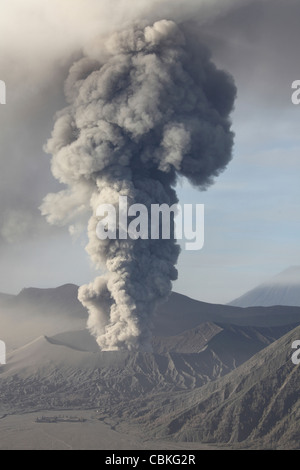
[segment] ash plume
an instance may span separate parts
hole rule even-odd
[[[173,204],[177,202],[175,187],[179,176],[185,176],[194,185],[201,189],[206,189],[230,161],[233,141],[229,116],[233,107],[236,89],[231,76],[217,69],[211,60],[209,51],[201,45],[189,27],[167,20],[160,20],[151,25],[137,23],[101,41],[97,40],[71,68],[65,84],[65,93],[68,106],[58,113],[52,135],[46,146],[46,151],[52,154],[52,174],[67,187],[61,192],[47,195],[42,206],[42,212],[50,223],[70,223],[89,210],[91,214],[88,227],[89,242],[86,249],[97,268],[106,268],[106,274],[97,278],[90,284],[79,288],[79,299],[89,311],[88,326],[102,350],[139,349],[150,350],[152,317],[159,302],[165,301],[171,290],[173,280],[177,278],[176,263],[180,252],[176,240],[129,239],[125,240],[99,240],[96,234],[97,219],[96,212],[99,204],[118,204],[119,196],[127,196],[129,204],[141,203],[149,207],[153,204]]]

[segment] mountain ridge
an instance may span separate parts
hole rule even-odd
[[[241,443],[241,447],[254,446],[258,448],[286,448],[299,449],[300,409],[300,393],[299,366],[294,365],[291,360],[292,352],[291,346],[293,341],[300,338],[300,325],[266,348],[256,354],[250,359],[232,372],[193,391],[176,393],[167,400],[161,395],[157,401],[149,405],[144,405],[137,420],[147,426],[151,433],[157,437],[170,438],[177,440],[194,441],[209,443]],[[165,402],[164,411],[158,414],[159,403]],[[137,401],[133,406],[139,406]]]
[[[260,306],[264,307],[277,306],[289,306],[300,307],[300,266],[293,266],[283,271],[270,279],[250,290],[241,296],[228,303],[227,305],[245,308],[250,307],[256,307]]]

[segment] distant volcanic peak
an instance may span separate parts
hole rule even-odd
[[[247,292],[245,294],[229,303],[229,305],[242,307],[267,306],[281,305],[284,306],[300,306],[300,266],[292,266],[283,271],[262,284]]]
[[[277,275],[268,282],[267,284],[272,284],[291,285],[299,285],[300,287],[300,266],[291,266]]]

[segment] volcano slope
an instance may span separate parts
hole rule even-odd
[[[102,416],[117,420],[120,425],[131,422],[143,428],[148,435],[160,439],[162,435],[174,442],[178,440],[232,444],[292,447],[296,445],[298,420],[297,408],[299,391],[297,387],[297,367],[290,362],[292,338],[299,339],[300,307],[242,308],[205,304],[174,293],[156,318],[154,328],[153,353],[115,351],[111,352],[100,352],[97,343],[85,328],[86,316],[76,299],[77,286],[67,285],[57,289],[46,290],[32,289],[26,290],[18,296],[4,297],[0,306],[0,337],[5,339],[7,317],[10,321],[12,343],[7,354],[7,364],[0,367],[0,415],[58,410],[95,410]]]
[[[94,340],[86,330],[62,333],[52,337],[42,336],[22,347],[8,354],[6,365],[0,368],[0,406],[3,412],[12,411],[34,411],[41,409],[68,408],[72,407],[85,408],[98,408],[110,413],[116,405],[139,397],[152,396],[159,393],[193,390],[227,374],[278,338],[291,329],[292,325],[271,328],[247,327],[228,325],[223,326],[212,323],[202,323],[196,328],[184,332],[179,335],[166,337],[155,337],[153,341],[154,353],[116,351],[100,352]]]
[[[190,392],[176,393],[169,397],[163,394],[156,398],[150,405],[144,401],[132,404],[128,411],[129,415],[134,416],[134,409],[139,409],[139,416],[134,419],[146,426],[151,435],[158,437],[181,441],[192,442],[234,444],[244,448],[300,449],[300,366],[294,365],[291,359],[293,351],[291,347],[293,342],[300,338],[300,328],[299,326],[255,355],[249,360],[238,368],[225,376],[200,388]]]
[[[134,429],[153,442],[181,443],[224,446],[231,448],[278,449],[299,449],[300,427],[300,392],[299,367],[291,361],[293,341],[300,339],[300,325],[253,356],[236,369],[217,379],[200,386],[205,367],[201,353],[183,354],[179,353],[157,354],[113,352],[92,353],[52,343],[53,339],[42,337],[10,355],[8,364],[0,369],[0,390],[1,394],[0,415],[55,410],[97,410],[98,418],[104,422],[108,420],[120,434]]]

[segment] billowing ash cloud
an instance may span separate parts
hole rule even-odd
[[[98,205],[106,203],[118,204],[119,196],[127,196],[129,203],[141,203],[146,205],[167,203],[171,205],[177,201],[175,186],[178,176],[183,175],[201,189],[205,189],[230,161],[233,141],[229,117],[235,99],[236,91],[232,78],[215,67],[206,48],[200,45],[187,26],[177,25],[172,21],[160,20],[151,26],[138,24],[113,35],[100,44],[95,43],[80,61],[72,66],[64,89],[69,105],[58,114],[51,139],[47,143],[46,150],[53,155],[52,162],[53,175],[68,188],[56,194],[48,194],[41,209],[51,223],[70,223],[87,211],[93,212],[88,226],[89,238],[87,250],[97,267],[106,267],[107,274],[79,290],[79,298],[89,312],[88,325],[102,350],[150,348],[151,318],[159,302],[165,300],[171,291],[171,282],[178,276],[175,267],[180,252],[175,240],[98,240],[96,233],[97,218],[96,213]]]

